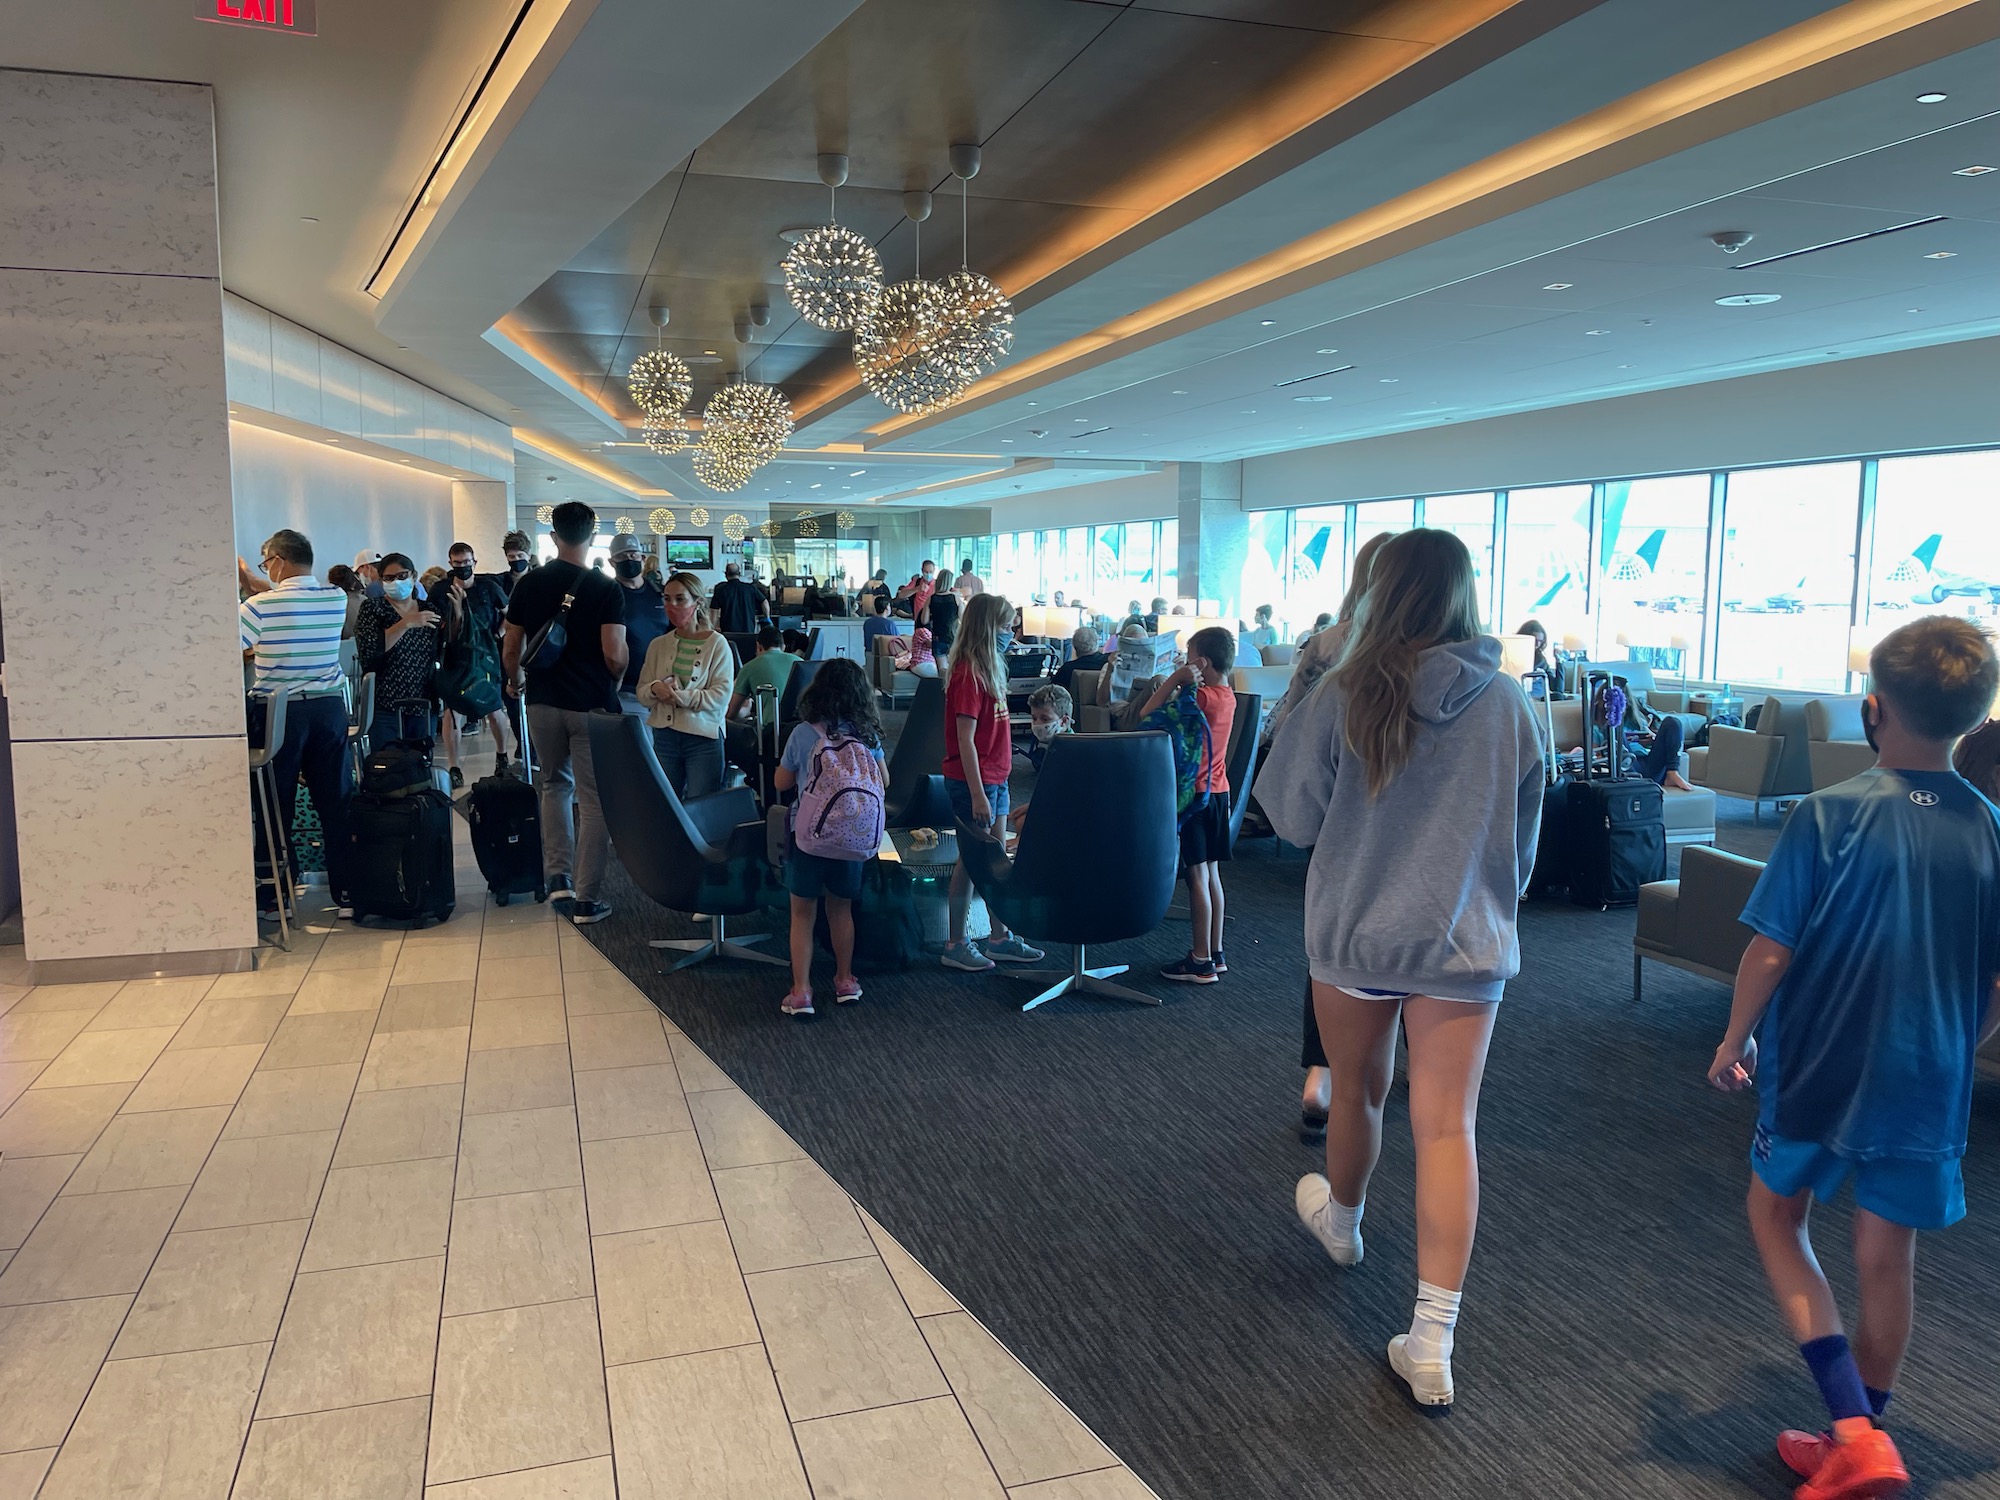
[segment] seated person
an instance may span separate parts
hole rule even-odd
[[[1550,696],[1557,701],[1572,696],[1563,690],[1564,660],[1560,651],[1550,654],[1546,629],[1538,619],[1529,618],[1516,627],[1514,634],[1532,637],[1535,645],[1534,670],[1544,674]]]
[[[1633,758],[1633,768],[1638,774],[1668,790],[1689,791],[1693,787],[1678,771],[1685,729],[1677,716],[1658,714],[1647,707],[1626,688],[1625,712],[1620,726],[1625,746]],[[1608,709],[1608,700],[1601,700],[1596,712],[1598,724],[1602,724]]]
[[[876,638],[886,635],[894,636],[896,632],[890,617],[890,601],[886,592],[868,596],[868,614],[863,623],[862,630],[864,654],[873,652]]]
[[[1062,686],[1050,683],[1037,688],[1028,699],[1033,739],[1026,755],[1033,770],[1039,773],[1046,758],[1050,744],[1059,735],[1073,732],[1075,708],[1071,694]],[[1019,810],[1025,813],[1025,805]]]
[[[781,700],[793,669],[800,659],[785,651],[783,635],[774,624],[766,622],[756,634],[757,655],[737,672],[725,714],[725,740],[730,763],[754,775],[756,767],[757,747],[752,722],[754,697],[759,687],[770,686]]]
[[[898,635],[891,638],[891,649],[897,657],[897,669],[908,671],[919,677],[935,678],[939,675],[932,635],[927,627],[919,625],[908,637]]]
[[[1243,644],[1259,653],[1264,647],[1278,644],[1277,632],[1273,623],[1274,609],[1269,603],[1255,607],[1252,628],[1243,633]]]
[[[1080,626],[1071,637],[1072,653],[1071,659],[1058,668],[1053,679],[1055,685],[1067,692],[1072,689],[1074,677],[1080,673],[1099,672],[1110,658],[1101,650],[1101,639],[1097,630],[1089,626]]]
[[[1302,647],[1314,637],[1334,624],[1335,618],[1332,613],[1322,612],[1316,616],[1312,626],[1298,637],[1296,644]]]

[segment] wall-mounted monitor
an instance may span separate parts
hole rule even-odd
[[[668,537],[664,539],[664,564],[669,571],[683,570],[700,572],[715,570],[713,536],[697,537]]]

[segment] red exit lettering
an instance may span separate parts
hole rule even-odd
[[[316,35],[316,0],[194,0],[193,13],[195,20],[304,35]]]

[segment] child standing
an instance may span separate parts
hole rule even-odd
[[[1008,781],[1012,759],[1010,722],[1006,705],[1007,677],[1001,655],[1000,630],[1012,621],[1013,606],[996,593],[975,594],[966,607],[949,655],[945,691],[946,745],[942,769],[960,837],[1001,838],[1008,810]],[[1010,933],[996,917],[984,949],[966,936],[972,878],[962,860],[955,867],[949,890],[951,941],[940,958],[944,966],[968,972],[988,972],[996,962],[1033,963],[1045,955]]]
[[[1897,629],[1873,650],[1863,726],[1879,757],[1873,770],[1805,798],[1794,811],[1740,920],[1756,933],[1739,966],[1729,1026],[1708,1075],[1719,1089],[1761,1088],[1748,1206],[1752,1231],[1778,1303],[1828,1406],[1830,1433],[1783,1432],[1778,1453],[1804,1479],[1797,1500],[1850,1500],[1899,1493],[1910,1478],[1881,1421],[1911,1334],[1915,1232],[1948,1227],[1966,1213],[1960,1162],[1966,1147],[1975,1051],[2000,1021],[2000,812],[1951,769],[1952,743],[1984,719],[2000,685],[2000,665],[1988,640],[1969,621],[1934,616]],[[1828,1201],[1851,1175],[1855,1182],[1854,1232],[1861,1312],[1851,1345],[1808,1235],[1811,1200]]]
[[[1157,688],[1143,708],[1142,721],[1193,684],[1196,702],[1208,728],[1207,743],[1197,775],[1196,794],[1207,793],[1206,803],[1191,813],[1180,832],[1182,867],[1189,894],[1192,947],[1188,956],[1161,970],[1162,978],[1184,983],[1212,985],[1227,969],[1223,946],[1225,908],[1219,863],[1229,861],[1229,792],[1226,758],[1235,709],[1235,693],[1226,681],[1237,656],[1235,636],[1223,627],[1208,627],[1194,633],[1186,647],[1186,661]]]
[[[858,1001],[863,991],[852,970],[855,936],[852,904],[861,894],[863,866],[878,851],[883,829],[885,778],[876,696],[859,664],[846,657],[826,661],[799,699],[800,721],[785,744],[773,781],[779,793],[799,792],[789,817],[784,881],[790,897],[791,986],[780,1005],[784,1015],[802,1019],[814,1016],[811,973],[816,915],[824,899],[836,966],[834,995],[837,1005]]]

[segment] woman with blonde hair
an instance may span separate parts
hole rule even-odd
[[[1013,606],[999,594],[981,592],[968,600],[951,646],[945,677],[946,746],[942,770],[960,838],[1002,838],[1008,811],[1008,781],[1012,759],[1011,731],[1006,698],[1008,678],[1002,654],[1001,630],[1012,622]],[[1045,955],[1009,932],[996,916],[984,948],[966,935],[972,881],[963,860],[955,866],[949,890],[951,940],[941,959],[944,966],[968,972],[987,972],[997,963],[1033,963]]]
[[[1263,780],[1262,804],[1281,838],[1314,848],[1307,879],[1305,932],[1314,1001],[1331,1077],[1325,1174],[1301,1178],[1294,1198],[1299,1216],[1337,1265],[1362,1259],[1360,1220],[1381,1145],[1382,1115],[1394,1072],[1399,1021],[1408,1044],[1410,1120],[1415,1143],[1418,1290],[1411,1330],[1389,1342],[1389,1363],[1425,1411],[1442,1412],[1454,1400],[1449,1357],[1479,1209],[1475,1125],[1479,1088],[1499,1000],[1519,965],[1516,913],[1532,867],[1544,788],[1543,751],[1525,693],[1501,668],[1501,644],[1481,630],[1475,571],[1464,543],[1448,532],[1416,529],[1381,546],[1339,665],[1284,725]]]
[[[724,759],[722,741],[724,715],[735,671],[727,638],[711,628],[706,591],[697,575],[685,571],[672,573],[664,582],[662,600],[670,629],[650,642],[638,678],[640,700],[648,706],[656,757],[669,784],[684,801],[721,791]]]

